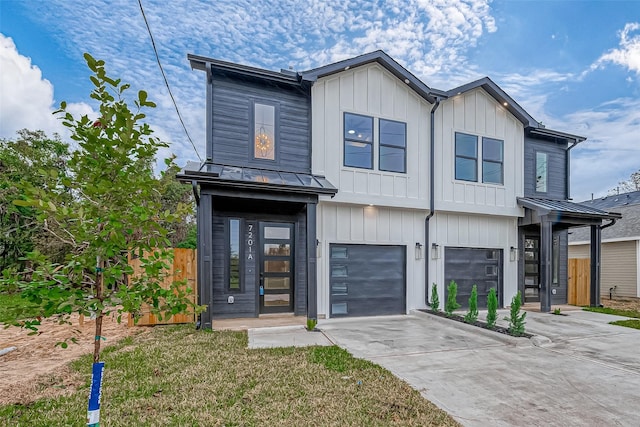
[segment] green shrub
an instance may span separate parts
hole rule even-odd
[[[433,282],[432,287],[430,305],[432,311],[437,312],[439,311],[439,306],[440,306],[438,293],[437,288],[437,284]]]
[[[467,313],[464,317],[464,321],[467,323],[474,323],[477,321],[478,315],[477,292],[477,285],[474,284],[472,288],[471,294],[469,300],[469,309]]]
[[[454,311],[460,308],[460,304],[458,304],[456,300],[457,294],[457,286],[456,282],[452,280],[448,287],[448,291],[447,300],[445,306],[445,312],[447,316],[451,316]]]
[[[558,308],[556,308],[553,310],[553,314],[555,315],[559,315],[561,314],[561,310],[558,306]]]
[[[307,330],[312,331],[314,330],[317,324],[317,320],[316,319],[308,318],[307,321]]]
[[[512,335],[519,336],[523,335],[525,332],[525,323],[526,312],[520,314],[520,309],[522,305],[521,294],[519,290],[518,293],[513,297],[510,308],[510,317],[504,319],[509,321],[509,331]]]
[[[497,312],[498,302],[496,290],[495,288],[491,288],[488,295],[487,304],[487,309],[488,311],[486,320],[488,328],[492,329],[495,327],[497,319]]]

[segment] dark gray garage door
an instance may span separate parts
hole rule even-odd
[[[478,308],[487,308],[487,296],[491,288],[495,288],[498,294],[499,307],[502,307],[502,250],[492,249],[464,248],[456,248],[446,247],[445,252],[445,301],[448,294],[447,288],[452,279],[458,284],[457,302],[464,308],[468,308],[468,301],[473,285],[477,284],[478,302]]]
[[[330,295],[331,317],[361,316],[380,315],[404,314],[406,305],[405,256],[406,250],[405,246],[353,245],[330,244]]]

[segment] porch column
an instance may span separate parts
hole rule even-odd
[[[590,307],[596,307],[600,306],[600,275],[601,253],[601,225],[592,225],[591,228],[590,253]]]
[[[212,223],[213,207],[211,194],[201,193],[200,200],[197,211],[197,273],[198,277],[197,294],[198,298],[197,303],[200,305],[207,305],[207,310],[200,314],[201,329],[211,329],[212,325],[212,302],[213,298],[212,291],[213,286],[212,275],[213,268],[212,263]]]
[[[552,222],[545,216],[541,217],[540,230],[540,249],[539,253],[540,259],[540,272],[539,270],[540,288],[539,292],[541,305],[540,309],[542,312],[551,312],[551,298],[552,264],[551,260],[552,254]]]
[[[307,319],[317,319],[317,247],[316,224],[316,203],[306,203],[306,220],[307,242]]]

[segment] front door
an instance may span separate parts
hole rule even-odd
[[[525,236],[524,255],[524,302],[540,302],[539,285],[540,281],[539,270],[539,237],[535,236]]]
[[[261,245],[259,275],[259,313],[272,313],[293,312],[294,266],[294,225],[290,223],[260,222],[260,241]]]

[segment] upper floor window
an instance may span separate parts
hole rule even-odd
[[[275,106],[256,103],[254,105],[254,158],[258,159],[275,160]]]
[[[497,184],[502,185],[504,182],[504,141],[486,137],[481,138],[481,147],[478,146],[479,142],[478,136],[455,132],[455,179],[467,181],[478,182],[479,171],[478,170],[480,165],[480,173],[482,177],[482,182],[492,184]],[[482,152],[482,161],[479,166],[479,153]]]
[[[404,173],[406,172],[406,124],[401,122],[381,119],[379,121],[379,170]]]
[[[484,183],[503,184],[503,141],[491,138],[482,137],[483,162],[482,167],[483,181]]]
[[[455,133],[455,179],[469,181],[477,182],[477,169],[478,147],[478,140],[477,136],[460,133]]]
[[[540,152],[536,152],[536,163],[535,167],[536,179],[536,192],[547,193],[548,169],[548,157],[547,153]]]
[[[373,118],[371,117],[348,113],[344,113],[344,165],[353,167],[373,169]]]

